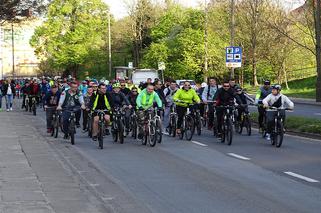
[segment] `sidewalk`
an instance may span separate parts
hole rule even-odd
[[[91,192],[87,190],[85,185],[67,169],[54,151],[46,141],[30,123],[30,115],[24,115],[20,112],[0,112],[0,196],[0,212],[9,213],[21,212],[34,213],[61,212],[70,212],[77,213],[84,212],[88,213],[105,212],[109,212],[100,201]]]

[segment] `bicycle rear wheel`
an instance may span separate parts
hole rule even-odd
[[[52,122],[50,123],[52,123],[52,127],[53,127],[51,131],[51,136],[52,138],[55,134],[55,129],[56,119],[57,119],[55,115],[54,114]]]
[[[133,118],[132,123],[132,128],[131,126],[132,130],[132,136],[135,140],[137,137],[137,123]]]
[[[173,115],[171,116],[170,117],[169,132],[170,136],[175,137],[176,135],[176,127],[177,129],[176,124],[176,117],[177,116]]]
[[[248,115],[247,117],[246,115],[245,120],[245,125],[244,125],[246,129],[248,137],[249,136],[251,136],[251,121]]]
[[[34,102],[32,106],[33,115],[36,116],[36,104]]]
[[[199,117],[195,119],[195,126],[197,131],[197,135],[199,135],[200,137],[202,130],[202,125],[200,117]]]
[[[54,137],[57,138],[58,137],[59,127],[59,118],[56,117],[54,128],[54,134],[55,132]]]
[[[195,125],[193,117],[189,115],[184,116],[186,117],[185,122],[185,136],[186,140],[192,140],[193,134],[194,136]]]

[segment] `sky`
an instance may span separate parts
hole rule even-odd
[[[111,11],[115,18],[118,19],[119,19],[127,15],[128,15],[128,11],[126,9],[126,2],[128,3],[135,1],[133,0],[102,0],[105,2],[111,7]],[[289,10],[294,9],[298,7],[303,4],[305,0],[281,0],[286,8],[291,9]],[[199,2],[203,2],[206,0],[176,0],[177,2],[189,7],[196,7],[201,3]]]

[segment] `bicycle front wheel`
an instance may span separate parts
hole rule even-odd
[[[278,149],[279,148],[282,146],[284,134],[284,129],[282,121],[278,121],[277,134],[276,133],[277,137],[275,141],[276,142],[275,145]]]
[[[250,116],[246,116],[245,120],[245,124],[244,125],[246,129],[248,137],[249,136],[251,136],[251,121],[249,117]]]
[[[156,126],[155,122],[151,121],[149,125],[149,135],[148,140],[149,138],[148,142],[151,147],[154,147],[155,146],[157,141],[156,130]]]
[[[70,136],[72,146],[73,145],[75,144],[75,124],[73,120],[70,122],[69,129]]]
[[[103,149],[103,144],[104,130],[104,126],[102,122],[100,121],[99,125],[98,138],[99,148],[102,149]]]
[[[155,128],[156,139],[157,143],[161,143],[162,141],[162,134],[163,136],[162,129],[162,125],[160,120],[156,120],[156,130]]]
[[[118,126],[117,124],[118,128],[118,137],[120,144],[123,144],[124,142],[124,126],[122,121],[120,120],[118,120]]]
[[[185,121],[185,128],[184,133],[185,131],[185,136],[186,140],[190,140],[188,141],[192,140],[193,134],[194,136],[195,125],[193,117],[189,115],[187,115]]]
[[[231,119],[228,119],[227,122],[226,135],[227,145],[231,146],[230,145],[232,144],[233,134],[233,125]]]

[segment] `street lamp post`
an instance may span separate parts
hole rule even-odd
[[[230,25],[231,29],[230,29],[231,31],[231,35],[230,46],[234,46],[235,32],[235,0],[231,0],[231,27]],[[234,66],[233,68],[232,66],[230,76],[232,78],[234,78],[235,74]]]
[[[207,82],[208,72],[208,29],[207,31],[208,25],[208,9],[207,0],[204,0],[205,12],[205,18],[204,35],[204,43],[205,53],[204,70],[204,81]]]
[[[12,75],[14,79],[15,73],[15,54],[14,47],[15,49],[14,36],[14,30],[13,21],[11,24],[12,42]]]
[[[111,74],[112,76],[112,60],[111,45],[111,34],[110,19],[111,19],[110,10],[108,13],[108,42],[109,58],[109,75],[107,76],[112,77]]]

